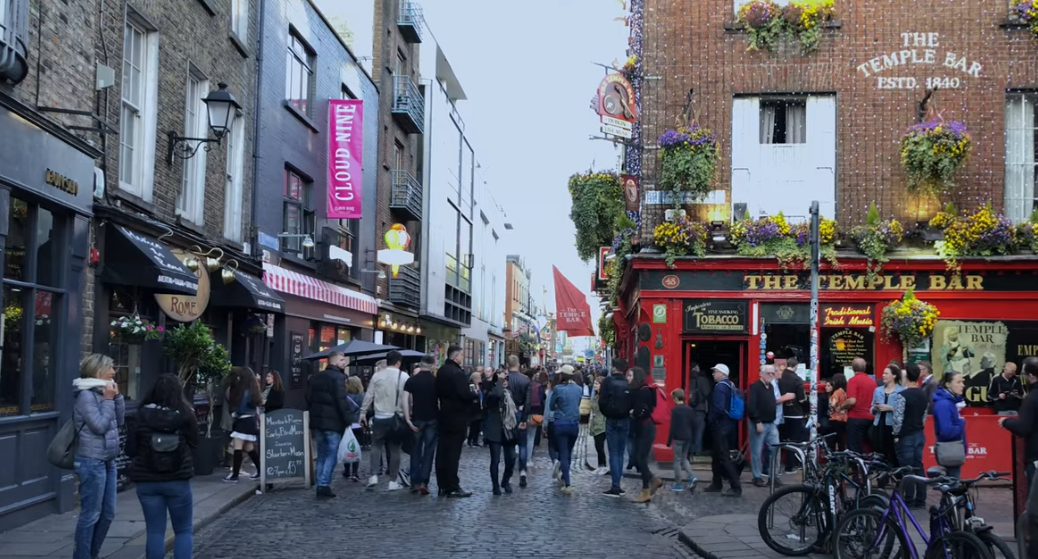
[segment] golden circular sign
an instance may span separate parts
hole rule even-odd
[[[208,305],[211,291],[209,273],[204,264],[204,258],[198,258],[198,268],[195,272],[198,279],[198,286],[197,295],[193,296],[184,295],[156,294],[155,298],[159,306],[168,317],[179,322],[191,322],[201,317]],[[171,252],[182,262],[190,255],[181,249],[172,249]]]

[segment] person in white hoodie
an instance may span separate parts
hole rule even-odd
[[[401,456],[401,435],[409,435],[410,430],[402,431],[400,425],[406,427],[403,417],[403,406],[406,401],[403,389],[408,376],[400,370],[402,355],[396,350],[388,352],[386,360],[387,366],[374,374],[369,383],[360,414],[362,424],[368,424],[367,411],[373,407],[374,415],[371,421],[372,442],[370,457],[370,464],[373,475],[369,479],[367,486],[372,488],[378,485],[378,472],[381,464],[383,451],[388,452],[386,473],[390,481],[387,488],[390,491],[400,490],[402,486],[397,482]]]

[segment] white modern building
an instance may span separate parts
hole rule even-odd
[[[474,265],[472,270],[473,288],[473,309],[471,326],[462,330],[467,356],[470,349],[474,359],[482,359],[482,363],[493,366],[502,365],[505,359],[504,335],[505,319],[506,255],[503,237],[512,227],[506,221],[506,214],[494,197],[488,180],[477,161],[475,176],[475,217],[473,236]]]

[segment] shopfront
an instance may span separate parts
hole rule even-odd
[[[284,301],[285,315],[275,319],[272,336],[269,340],[270,367],[281,374],[286,390],[286,407],[301,407],[305,405],[305,390],[309,375],[322,369],[326,364],[324,360],[314,362],[301,360],[308,355],[345,343],[352,339],[373,340],[378,307],[375,299],[363,293],[317,279],[303,273],[264,262],[264,283],[270,288],[280,293]]]
[[[52,467],[46,460],[46,448],[61,425],[71,417],[71,383],[78,375],[84,321],[82,299],[89,244],[88,238],[96,158],[101,155],[91,146],[29,111],[9,111],[6,97],[0,97],[0,137],[8,139],[0,150],[0,259],[3,270],[3,313],[0,325],[0,459],[0,532],[45,515],[73,508],[73,475]]]
[[[942,259],[892,260],[874,278],[868,275],[860,258],[849,255],[840,258],[840,270],[823,269],[819,279],[820,382],[839,372],[850,376],[850,362],[859,356],[868,362],[870,374],[891,362],[930,361],[938,377],[946,370],[960,371],[967,376],[967,433],[971,457],[966,472],[1011,468],[1010,440],[986,405],[986,387],[1007,361],[1019,364],[1024,357],[1038,354],[1038,259],[1031,257],[963,261],[960,274],[949,273]],[[807,365],[810,354],[810,273],[783,269],[774,260],[734,258],[680,261],[670,270],[661,259],[641,254],[633,260],[634,273],[625,283],[620,312],[614,312],[621,354],[646,369],[669,390],[686,387],[692,362],[706,371],[718,363],[729,365],[735,385],[745,388],[758,377],[760,367],[773,355],[776,364],[782,367],[790,356]],[[909,289],[941,312],[931,343],[905,351],[898,342],[885,340],[880,329],[882,309]],[[657,444],[656,459],[670,461],[663,445]],[[807,366],[798,370],[805,380],[809,379]]]
[[[424,347],[419,350],[431,355],[436,359],[437,364],[442,364],[447,358],[447,350],[452,346],[462,347],[461,331],[459,327],[434,321],[427,317],[418,320],[418,324],[425,337]]]

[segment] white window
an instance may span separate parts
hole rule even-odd
[[[177,198],[177,212],[182,218],[201,226],[204,221],[204,207],[207,152],[200,145],[194,156],[184,160],[181,188]],[[193,67],[189,72],[186,83],[186,88],[184,134],[185,138],[206,138],[208,134],[208,118],[203,98],[208,95],[209,89],[208,80],[200,76]]]
[[[286,98],[289,103],[305,115],[310,115],[310,94],[313,75],[313,55],[299,37],[294,34],[290,34],[288,44],[286,74]]]
[[[231,0],[231,30],[243,43],[248,39],[249,12],[249,0]]]
[[[1005,118],[1006,144],[1005,215],[1015,222],[1027,221],[1036,206],[1038,199],[1038,138],[1038,93],[1022,93],[1008,95]]]
[[[151,201],[154,170],[157,94],[158,33],[146,31],[144,27],[132,21],[127,21],[124,30],[120,123],[120,153],[119,176],[120,188],[147,201]]]
[[[242,242],[243,183],[245,148],[244,118],[236,118],[226,139],[227,159],[227,174],[225,190],[224,238],[236,242]]]
[[[760,105],[760,144],[801,144],[806,143],[806,101],[802,99],[790,99],[786,100],[761,100]]]

